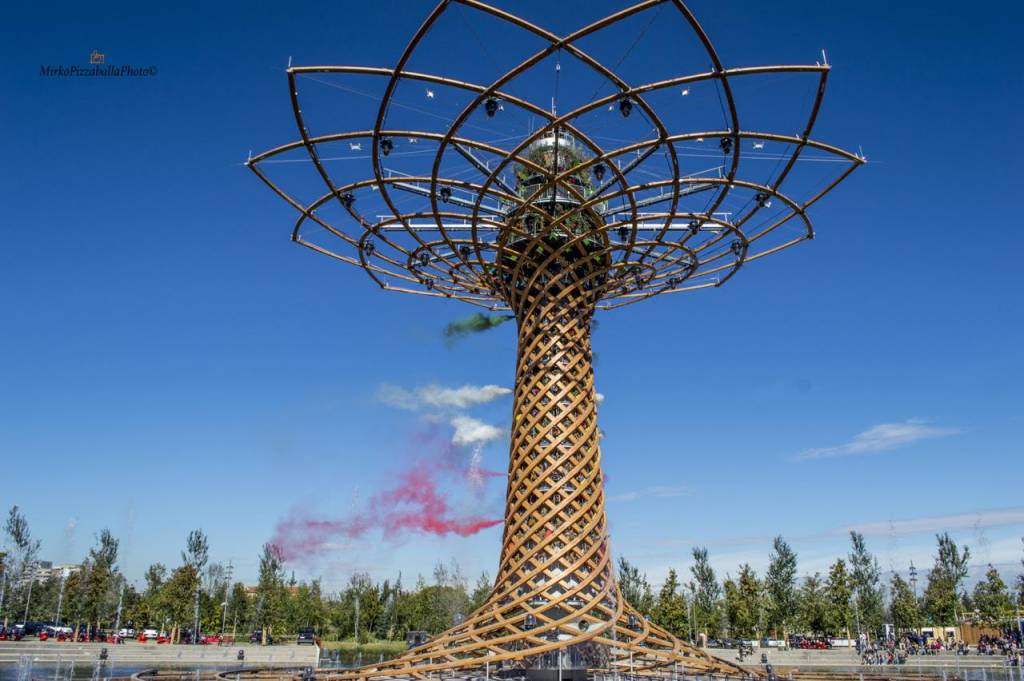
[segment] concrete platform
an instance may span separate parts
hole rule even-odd
[[[21,656],[30,656],[35,665],[51,665],[75,660],[76,664],[92,664],[97,660],[102,648],[108,648],[108,665],[115,667],[151,667],[213,665],[220,666],[317,666],[320,648],[314,645],[287,645],[261,646],[249,644],[219,645],[170,645],[132,641],[119,645],[100,643],[64,643],[51,640],[41,642],[34,639],[19,641],[0,641],[0,665],[17,664]],[[244,662],[238,662],[237,657],[239,649],[245,652]]]

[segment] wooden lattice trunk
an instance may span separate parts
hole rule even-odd
[[[579,668],[630,671],[637,673],[699,671],[735,674],[743,671],[686,644],[644,618],[622,598],[616,583],[606,520],[590,334],[594,303],[589,282],[607,274],[609,265],[572,240],[538,236],[509,247],[517,256],[507,263],[508,296],[518,324],[518,347],[504,532],[498,574],[488,601],[460,624],[396,659],[343,675],[352,678],[404,675],[422,676],[444,670],[471,672],[482,668]]]

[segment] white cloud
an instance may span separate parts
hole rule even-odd
[[[418,401],[416,397],[412,392],[400,387],[388,384],[382,384],[378,389],[376,395],[376,399],[381,402],[390,406],[403,409],[414,410],[418,408]]]
[[[673,498],[687,495],[691,493],[692,489],[686,485],[659,485],[626,492],[616,495],[608,497],[608,501],[633,501],[638,499],[657,498]]]
[[[468,416],[461,415],[452,418],[451,424],[455,430],[452,440],[454,444],[461,446],[481,444],[497,439],[503,434],[502,430],[494,426]]]
[[[605,396],[603,393],[599,392],[595,393],[595,399],[596,403],[600,404],[604,402]]]
[[[423,400],[429,405],[440,408],[465,408],[489,402],[512,393],[511,389],[495,385],[474,386],[466,385],[459,388],[445,388],[440,386],[430,385],[417,391]]]
[[[843,529],[844,534],[849,531],[856,531],[868,536],[893,536],[950,531],[958,529],[972,529],[1016,525],[1024,525],[1024,508],[1010,508],[1006,509],[947,515],[923,517],[909,519],[857,524]]]
[[[911,444],[922,440],[939,438],[960,433],[958,429],[933,426],[920,419],[911,419],[904,422],[875,425],[856,435],[852,440],[836,446],[807,449],[794,456],[794,460],[804,460],[839,457],[883,451]]]
[[[453,388],[433,384],[410,390],[395,385],[383,384],[378,389],[376,399],[391,406],[414,411],[422,408],[441,409],[462,409],[486,403],[512,393],[511,389],[495,385],[474,386],[470,385]]]

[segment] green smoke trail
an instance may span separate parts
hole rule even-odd
[[[475,313],[467,317],[448,324],[444,331],[444,337],[449,345],[468,335],[485,331],[494,328],[515,318],[511,315],[488,315],[481,313]]]

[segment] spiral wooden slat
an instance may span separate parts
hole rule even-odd
[[[746,263],[814,237],[807,210],[865,160],[861,157],[809,138],[824,95],[828,64],[725,68],[704,31],[680,0],[644,0],[562,37],[478,0],[442,0],[414,35],[394,68],[316,66],[288,68],[289,91],[301,139],[250,158],[246,165],[300,213],[292,239],[336,260],[361,267],[383,289],[460,300],[491,309],[512,311],[518,326],[518,349],[504,534],[497,579],[486,604],[453,628],[393,660],[347,672],[317,672],[336,679],[421,678],[439,674],[477,674],[482,669],[576,668],[653,675],[693,672],[732,676],[746,672],[684,643],[640,615],[623,598],[616,583],[605,514],[590,335],[594,309],[609,309],[657,296],[722,285]],[[457,3],[545,40],[548,44],[487,86],[407,69],[414,51],[446,10]],[[704,49],[712,70],[633,86],[579,48],[580,40],[663,4],[673,7]],[[387,83],[371,130],[313,135],[300,105],[298,78],[328,76],[382,77]],[[808,74],[818,86],[799,135],[741,129],[731,81],[780,74]],[[614,92],[560,114],[509,93],[508,84],[554,53],[570,55],[608,80]],[[401,81],[455,89],[473,98],[443,133],[389,128],[385,122],[394,92]],[[726,126],[718,130],[669,131],[645,97],[669,88],[702,85],[717,89]],[[626,117],[634,105],[652,126],[653,138],[604,150],[581,128],[585,114],[617,106]],[[541,123],[507,147],[468,138],[463,123],[483,106],[494,117],[500,105],[519,108]],[[270,178],[267,165],[296,150],[306,150],[327,191],[314,201],[299,200]],[[807,148],[840,163],[838,174],[800,200],[781,187]],[[337,181],[326,166],[324,149],[336,144],[369,145],[373,176]],[[380,158],[392,152],[397,140],[437,147],[429,174],[386,174]],[[740,177],[741,145],[771,142],[782,150],[769,181]],[[707,140],[723,153],[718,173],[683,173],[678,146]],[[656,152],[666,157],[667,177],[635,181],[629,174]],[[443,176],[453,157],[479,172],[479,178]],[[734,193],[746,198],[741,211],[724,214],[717,209]],[[399,211],[392,195],[421,198],[419,208]],[[325,216],[326,209],[340,207],[344,225]],[[703,192],[708,195],[701,208],[683,202]],[[780,230],[791,222],[800,228],[795,237]],[[364,201],[387,213],[373,218]],[[331,241],[326,246],[308,235],[310,231]],[[511,184],[504,177],[508,171],[520,178]],[[781,212],[766,214],[774,200]]]
[[[685,644],[647,620],[623,600],[616,585],[605,513],[590,336],[594,297],[585,284],[607,266],[570,242],[560,245],[542,236],[517,243],[520,267],[533,275],[513,299],[518,327],[518,355],[503,545],[496,583],[486,604],[460,624],[397,659],[344,674],[330,673],[331,678],[345,679],[427,675],[444,670],[474,670],[483,664],[515,666],[558,665],[557,656],[562,655],[561,665],[643,673],[681,666],[688,671],[740,674],[743,670]]]

